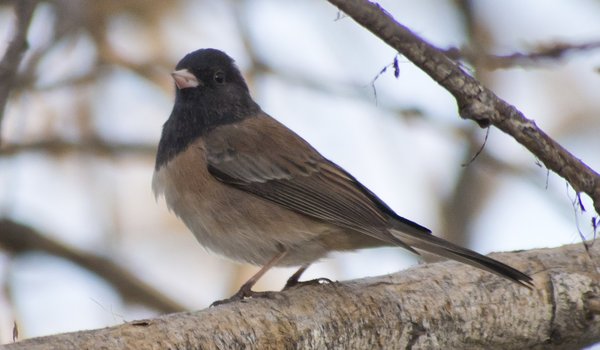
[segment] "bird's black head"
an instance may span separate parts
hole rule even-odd
[[[200,49],[186,55],[177,65],[175,70],[172,74],[177,89],[175,103],[171,114],[164,126],[157,159],[157,163],[167,161],[176,153],[184,149],[196,139],[219,125],[230,124],[257,115],[261,108],[252,100],[247,86],[233,59],[223,52],[215,49]]]
[[[220,99],[227,96],[219,96],[223,94],[249,95],[248,88],[239,70],[235,64],[233,59],[223,52],[215,49],[201,49],[188,54],[177,64],[176,69],[172,74],[178,89],[177,93],[178,98],[186,100],[191,99],[201,99],[217,95]]]
[[[233,59],[223,52],[215,49],[201,49],[188,54],[177,64],[176,69],[172,74],[177,88],[175,107],[190,108],[204,112],[202,124],[225,123],[230,122],[230,119],[236,120],[245,118],[250,114],[256,112],[256,105],[251,98],[246,83]]]

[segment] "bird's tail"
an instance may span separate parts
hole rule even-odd
[[[390,231],[394,236],[413,248],[419,249],[443,257],[461,262],[493,273],[519,284],[529,289],[533,288],[532,278],[520,271],[496,260],[459,246],[440,238],[424,232],[409,229],[401,224],[403,230],[391,228]]]

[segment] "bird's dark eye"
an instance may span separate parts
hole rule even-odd
[[[214,81],[219,84],[223,84],[225,81],[225,74],[224,72],[219,70],[220,71],[216,71],[214,75]]]

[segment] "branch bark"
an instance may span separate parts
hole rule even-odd
[[[487,273],[450,261],[420,266],[398,274],[332,284],[303,286],[279,293],[273,293],[270,298],[252,299],[194,312],[172,314],[103,329],[75,332],[25,340],[4,346],[4,350],[81,349],[220,349],[243,348],[270,349],[341,348],[470,348],[536,348],[553,349],[582,347],[600,341],[600,281],[598,269],[590,259],[581,243],[550,249],[541,249],[515,253],[494,254],[495,257],[529,273],[534,277],[536,289],[531,291]],[[590,256],[600,255],[600,245],[591,246]]]
[[[402,54],[452,94],[457,101],[460,117],[474,121],[482,127],[487,127],[491,124],[508,134],[525,147],[549,169],[565,179],[578,193],[583,192],[590,196],[594,203],[595,211],[600,215],[600,175],[566,150],[537,126],[534,121],[525,117],[521,112],[486,88],[461,68],[459,64],[446,56],[443,51],[428,43],[398,22],[378,4],[365,0],[327,0],[351,18]]]

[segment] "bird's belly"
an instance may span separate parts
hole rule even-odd
[[[163,195],[168,206],[186,225],[194,234],[202,245],[215,252],[236,260],[262,265],[284,250],[289,252],[279,265],[301,265],[317,260],[327,254],[331,249],[323,238],[337,233],[340,229],[295,213],[263,199],[226,185],[213,178],[208,172],[204,164],[192,164],[202,160],[202,152],[196,153],[192,147],[156,171],[153,178],[153,188],[157,197]]]
[[[284,250],[289,252],[288,258],[282,261],[282,265],[299,265],[314,261],[324,256],[328,252],[327,248],[318,241],[318,233],[323,232],[324,228],[313,225],[307,225],[306,220],[295,220],[295,214],[267,205],[257,198],[254,202],[250,202],[245,198],[238,198],[235,204],[230,202],[231,197],[221,200],[202,200],[194,196],[186,196],[191,198],[167,201],[174,212],[181,218],[203,246],[215,252],[236,260],[262,265]]]

